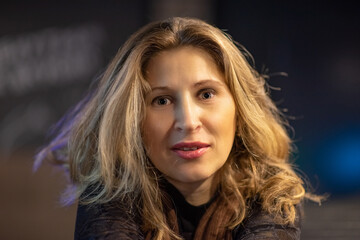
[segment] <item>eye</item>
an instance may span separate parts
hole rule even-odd
[[[202,90],[200,93],[200,98],[206,100],[213,98],[215,94],[215,91],[212,89],[204,89],[206,90]]]
[[[168,105],[172,102],[171,101],[168,97],[159,96],[161,97],[156,97],[152,102],[153,104],[161,106]]]

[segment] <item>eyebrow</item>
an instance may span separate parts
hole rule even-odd
[[[205,80],[201,80],[195,83],[194,86],[195,87],[201,87],[203,85],[209,84],[209,83],[218,85],[219,86],[224,87],[225,85],[222,81],[218,81],[209,79]],[[170,88],[166,86],[157,86],[152,88],[151,87],[151,91],[160,90],[169,90]]]
[[[221,87],[225,86],[223,82],[222,81],[218,81],[210,79],[206,80],[202,80],[194,84],[197,87],[208,84],[208,83],[215,84],[219,86],[223,86]]]
[[[151,88],[151,91],[160,90],[168,90],[171,88],[164,86],[156,86],[158,87]]]

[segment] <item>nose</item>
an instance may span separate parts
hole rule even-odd
[[[184,96],[175,105],[175,122],[174,126],[177,131],[181,131],[190,132],[200,129],[201,125],[200,117],[201,111],[201,110],[194,100],[189,96]]]

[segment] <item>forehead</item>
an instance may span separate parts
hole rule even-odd
[[[222,74],[214,60],[209,53],[202,49],[190,46],[184,46],[176,48],[162,51],[149,60],[146,70],[146,80],[151,84],[157,82],[161,82],[175,80],[192,80],[219,79],[223,78]]]

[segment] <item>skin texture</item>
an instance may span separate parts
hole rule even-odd
[[[209,54],[198,48],[187,46],[161,52],[150,60],[147,70],[147,80],[151,87],[152,91],[146,95],[146,117],[144,123],[144,142],[148,156],[157,169],[164,174],[165,178],[179,190],[191,205],[200,205],[209,201],[213,194],[217,184],[216,173],[225,163],[232,147],[236,127],[235,118],[235,104],[232,96],[225,82],[224,77]],[[176,144],[181,143],[198,142],[207,144],[203,154],[199,157],[187,159],[180,156],[171,148]]]

